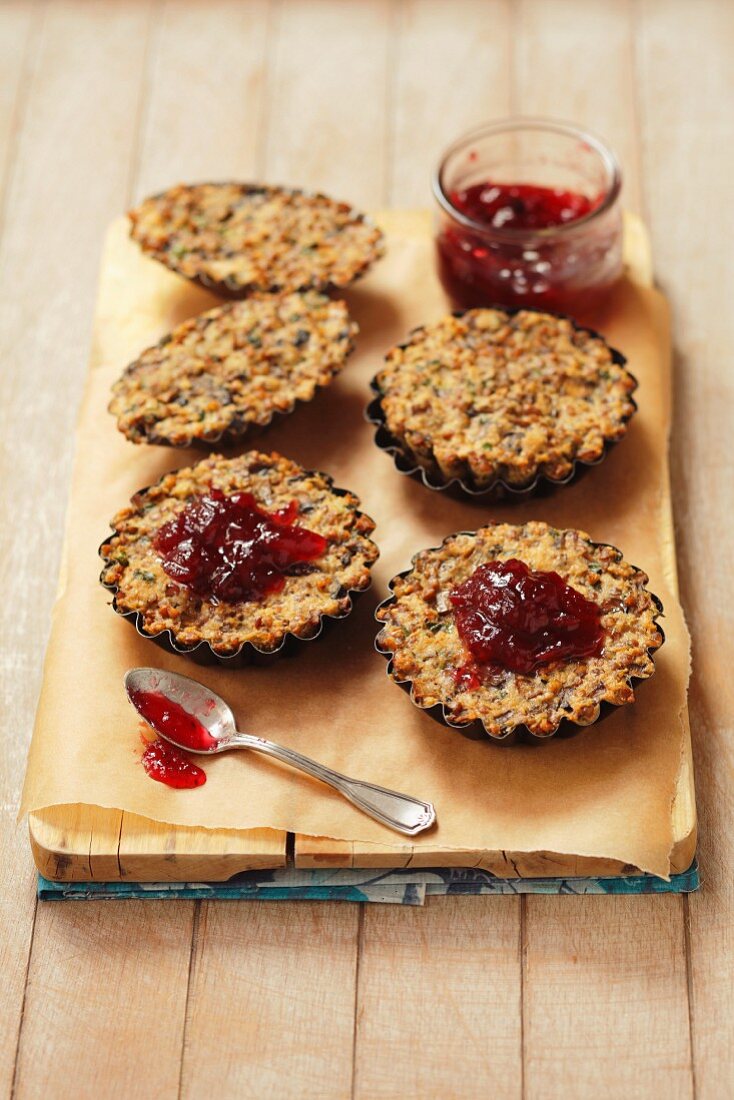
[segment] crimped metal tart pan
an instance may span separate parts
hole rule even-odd
[[[538,744],[555,737],[567,738],[575,735],[583,728],[597,724],[626,704],[617,704],[604,700],[597,704],[598,713],[590,722],[577,722],[564,718],[550,732],[539,734],[521,723],[510,728],[501,735],[493,734],[479,718],[465,722],[458,722],[451,719],[444,703],[440,701],[430,706],[425,706],[415,697],[414,682],[411,678],[399,679],[394,671],[394,651],[381,643],[380,637],[385,624],[380,617],[381,610],[396,603],[395,584],[411,573],[418,558],[422,554],[441,550],[449,541],[461,536],[476,536],[476,531],[459,531],[447,536],[439,546],[428,548],[415,554],[411,560],[411,567],[395,575],[388,584],[390,595],[377,606],[374,617],[381,627],[374,644],[375,648],[387,661],[387,675],[408,695],[415,706],[443,725],[460,733],[471,740],[489,741],[495,744],[508,746],[520,743]],[[648,595],[655,609],[653,621],[660,638],[659,644],[647,648],[648,655],[654,663],[654,655],[664,643],[665,636],[658,619],[664,615],[663,605],[658,597],[645,586],[640,590]],[[623,560],[622,552],[612,544],[596,542],[588,538],[588,545],[594,549],[611,550]],[[630,688],[650,677],[628,676],[626,682]],[[629,566],[637,572],[642,572],[638,567]]]
[[[487,485],[477,485],[468,466],[462,476],[447,478],[435,461],[429,465],[421,464],[413,453],[388,428],[382,401],[383,393],[376,375],[369,384],[374,396],[365,410],[365,418],[376,427],[374,442],[378,448],[391,455],[398,472],[421,482],[426,488],[436,491],[448,491],[449,495],[458,496],[479,502],[524,500],[535,495],[544,495],[560,486],[570,485],[590,469],[601,464],[607,455],[620,440],[605,439],[601,454],[593,460],[574,459],[569,474],[563,478],[555,479],[544,473],[538,473],[525,484],[510,483],[498,473]],[[614,364],[624,369],[634,385],[627,397],[632,409],[620,422],[625,428],[638,408],[631,394],[638,386],[638,381],[626,365],[626,357],[616,349],[608,345],[602,335],[587,326],[580,326],[573,319],[562,314],[545,311],[498,306],[494,307],[510,317],[521,313],[539,313],[568,321],[576,331],[602,341],[609,351]],[[456,310],[449,315],[459,319],[477,310]],[[422,325],[411,329],[408,336],[420,333],[427,327]],[[407,341],[395,346],[400,350],[410,347]]]
[[[141,611],[126,609],[118,605],[119,584],[105,580],[105,575],[114,558],[108,552],[111,540],[120,532],[113,524],[111,534],[101,544],[98,552],[106,564],[100,575],[100,584],[113,594],[112,609],[134,627],[140,636],[154,642],[166,651],[189,658],[199,665],[217,665],[234,670],[249,665],[268,665],[278,657],[291,656],[299,651],[301,643],[316,641],[335,623],[349,616],[356,601],[371,586],[371,569],[379,554],[376,546],[368,535],[361,536],[375,554],[364,565],[367,577],[365,585],[355,587],[342,587],[331,597],[337,601],[348,600],[344,610],[336,614],[320,613],[317,624],[301,635],[287,629],[272,648],[265,648],[251,641],[245,641],[232,650],[216,649],[206,638],[191,645],[179,642],[170,627],[154,633],[146,628],[144,615]],[[332,478],[320,471],[302,470],[304,477],[315,476],[322,479],[329,494],[335,497],[348,497],[358,501],[350,491],[334,486]],[[148,494],[171,475],[166,473],[159,481],[135,493],[131,500],[133,507],[140,508]],[[365,520],[374,527],[373,522],[355,506],[353,512],[355,520]]]
[[[265,293],[303,291],[310,289],[325,291],[343,288],[350,285],[365,274],[370,267],[384,252],[384,238],[382,232],[367,215],[345,203],[334,200],[321,192],[302,189],[233,181],[221,181],[177,186],[148,197],[128,214],[132,223],[130,235],[140,246],[144,253],[195,284],[224,298],[242,299],[257,291]],[[235,188],[243,195],[261,195],[310,200],[317,205],[325,203],[346,217],[349,223],[366,227],[372,231],[373,240],[362,256],[356,256],[341,274],[299,276],[292,279],[262,277],[243,282],[229,275],[217,278],[182,262],[186,255],[177,255],[175,250],[147,246],[136,232],[137,224],[146,204],[170,199],[178,193],[198,191],[207,188]],[[235,249],[230,256],[223,249],[222,258],[232,258],[238,254]],[[240,254],[246,254],[248,249],[242,249]],[[306,245],[302,251],[309,251]]]
[[[235,444],[246,435],[260,434],[276,419],[290,414],[300,405],[310,402],[341,373],[353,350],[358,327],[349,316],[346,304],[315,291],[280,294],[258,294],[244,301],[226,303],[184,321],[129,364],[113,386],[109,412],[116,417],[118,428],[131,442],[183,448],[194,446],[206,449]],[[249,343],[255,344],[249,354],[241,350]]]
[[[279,645],[274,650],[264,650],[249,642],[244,643],[236,650],[230,653],[221,653],[214,650],[208,642],[203,641],[194,646],[188,647],[177,644],[170,630],[165,630],[157,634],[148,633],[142,625],[143,618],[140,612],[124,612],[118,608],[114,598],[111,606],[119,616],[132,624],[141,637],[151,641],[167,652],[188,658],[201,666],[218,666],[231,669],[241,669],[248,666],[266,667],[279,658],[295,656],[303,643],[314,641],[324,636],[334,624],[350,615],[356,602],[369,588],[343,590],[343,594],[350,596],[350,607],[343,614],[335,616],[322,615],[316,632],[307,636],[296,635],[290,632],[286,633]],[[106,584],[102,581],[103,587],[114,593],[118,590],[116,586]]]

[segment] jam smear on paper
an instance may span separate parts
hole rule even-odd
[[[142,755],[142,763],[147,775],[156,781],[176,789],[189,789],[201,786],[206,782],[206,773],[191,761],[176,747],[162,740],[156,740],[147,744]]]

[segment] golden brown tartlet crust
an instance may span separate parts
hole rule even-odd
[[[128,213],[132,223],[131,235],[144,251],[176,272],[226,296],[244,297],[255,291],[273,292],[348,286],[365,271],[383,252],[383,233],[361,213],[324,195],[292,189],[232,182],[177,186],[147,199]]]
[[[577,463],[590,464],[600,461],[609,445],[621,439],[636,408],[631,396],[638,383],[624,366],[624,358],[595,333],[575,326],[569,319],[530,310],[475,309],[444,317],[438,322],[415,329],[406,342],[392,349],[372,385],[379,397],[379,416],[399,451],[441,485],[456,480],[471,491],[488,490],[499,483],[516,492],[532,487],[540,478],[557,484],[571,479]]]
[[[562,720],[585,726],[599,719],[601,704],[623,705],[635,700],[631,681],[650,677],[655,670],[651,654],[664,640],[655,618],[663,612],[659,600],[646,589],[647,575],[624,560],[616,547],[594,543],[584,531],[556,529],[540,521],[521,525],[497,524],[449,536],[440,547],[424,550],[415,556],[410,570],[391,581],[392,596],[378,608],[377,617],[384,625],[377,638],[377,648],[391,659],[387,671],[397,683],[410,684],[411,698],[421,709],[440,708],[444,720],[459,727],[479,723],[491,738],[510,738],[519,728],[537,737],[553,736]],[[472,575],[479,564],[516,557],[535,570],[558,572],[565,582],[601,607],[605,641],[601,656],[550,663],[529,676],[503,669],[488,670],[480,687],[464,687],[455,674],[471,659],[457,631],[448,594]]]
[[[311,400],[319,387],[327,386],[347,362],[358,327],[350,321],[345,304],[314,291],[302,293],[259,295],[210,310],[184,322],[156,345],[144,351],[115,384],[109,410],[116,417],[119,430],[132,441],[185,447],[193,442],[210,443],[235,439],[254,426],[268,425],[275,414],[291,412],[297,403]]]
[[[248,645],[266,654],[278,650],[288,634],[307,639],[320,632],[323,617],[341,618],[350,612],[352,601],[350,594],[369,588],[371,567],[378,556],[377,546],[369,538],[375,523],[359,510],[359,498],[335,487],[325,474],[307,471],[281,455],[252,451],[232,459],[212,454],[194,466],[167,473],[158,483],[136,494],[112,520],[113,534],[99,549],[105,562],[100,581],[115,592],[114,609],[123,615],[136,614],[138,629],[151,637],[168,631],[176,648],[187,649],[206,643],[217,656],[228,656]],[[326,552],[301,575],[288,576],[284,587],[257,602],[230,603],[204,599],[170,578],[152,541],[155,533],[190,502],[214,487],[228,494],[239,491],[251,492],[262,509],[275,512],[295,501],[300,505],[296,522],[328,540]]]

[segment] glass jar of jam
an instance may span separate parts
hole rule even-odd
[[[537,308],[583,317],[594,313],[622,272],[621,173],[614,154],[598,139],[570,125],[537,119],[518,119],[490,124],[468,134],[449,147],[434,176],[433,187],[438,206],[436,237],[438,269],[443,286],[455,304],[464,308],[491,305]]]

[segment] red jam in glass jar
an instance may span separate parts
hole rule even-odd
[[[622,221],[619,203],[621,175],[614,155],[597,140],[570,126],[539,120],[518,120],[494,124],[466,136],[448,150],[433,181],[439,208],[436,232],[438,271],[445,290],[456,305],[466,308],[494,305],[535,308],[585,317],[594,313],[622,273]]]

